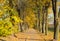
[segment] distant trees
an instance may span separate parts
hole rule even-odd
[[[41,20],[42,22],[42,9],[41,0],[36,0],[35,5],[36,3],[36,14],[35,14],[37,19],[36,22],[36,26],[40,33],[41,31],[42,25]]]
[[[43,17],[42,22],[42,33],[45,33],[46,36],[48,32],[48,9],[50,5],[51,0],[46,1],[48,0],[42,0],[44,1],[40,0],[44,3],[41,4],[43,5],[42,8],[42,19]]]
[[[50,5],[50,2],[46,2],[45,7],[46,12],[45,23],[45,35],[49,34],[48,33],[48,9]]]

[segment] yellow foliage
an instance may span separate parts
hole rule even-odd
[[[3,11],[0,10],[0,16],[3,15]]]
[[[24,22],[17,16],[12,16],[12,17],[15,21],[15,22],[19,23],[20,22]]]
[[[34,26],[36,18],[34,13],[32,9],[31,8],[27,8],[26,12],[25,10],[26,14],[26,15],[24,19],[25,22],[28,23],[29,27],[32,28]]]
[[[16,9],[15,8],[11,8],[8,3],[9,0],[0,0],[0,36],[4,36],[15,33],[16,32],[18,32],[18,23],[23,22],[20,18],[19,16],[18,18],[18,13]]]

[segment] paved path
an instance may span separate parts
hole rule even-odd
[[[27,32],[23,32],[26,34],[25,38],[26,36],[26,41],[44,41],[42,34],[39,34],[39,32],[33,29],[29,29],[27,30],[25,31]],[[22,41],[21,39],[20,41]]]
[[[44,35],[33,29],[28,29],[30,30],[26,30],[26,32],[22,33],[20,32],[16,34],[13,36],[14,35],[6,37],[4,37],[0,38],[3,39],[7,41],[45,41],[44,36]]]

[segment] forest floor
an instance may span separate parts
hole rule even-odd
[[[38,32],[39,31],[32,29],[28,29],[30,30],[26,30],[26,31],[22,33],[20,32],[16,34],[5,37],[0,37],[0,40],[5,41],[3,40],[10,41],[52,41],[53,37],[53,32],[51,33],[50,31],[47,36],[43,34]]]

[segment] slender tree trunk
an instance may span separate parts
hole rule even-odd
[[[45,22],[45,35],[49,34],[48,33],[48,9],[46,9],[46,13]]]
[[[35,0],[37,2],[35,2],[37,9],[36,8],[37,11],[36,16],[37,20],[36,21],[36,26],[35,24],[36,27],[34,28],[40,31],[40,9],[38,4],[36,3],[39,1]]]
[[[45,10],[43,6],[42,18],[43,18],[42,21],[42,33],[45,33]]]
[[[19,31],[23,32],[21,31],[23,31],[22,28],[22,23],[19,23]],[[20,13],[20,9],[17,9],[19,16],[20,17],[21,17]]]
[[[45,33],[45,26],[44,17],[44,13],[43,15],[42,26],[42,33]]]
[[[38,27],[39,33],[41,31],[40,24],[41,24],[40,19],[40,9],[38,9]]]
[[[58,17],[60,18],[60,9],[59,7]]]
[[[21,11],[20,4],[20,0],[18,0],[17,3],[17,9],[19,17],[22,19],[21,16]],[[22,27],[22,23],[19,23],[19,27],[20,29],[18,30],[22,32],[23,31]]]
[[[58,25],[59,25],[58,21],[58,17],[57,6],[57,0],[52,0],[52,5],[54,16],[54,40],[57,41],[58,41],[59,35],[59,29]]]

